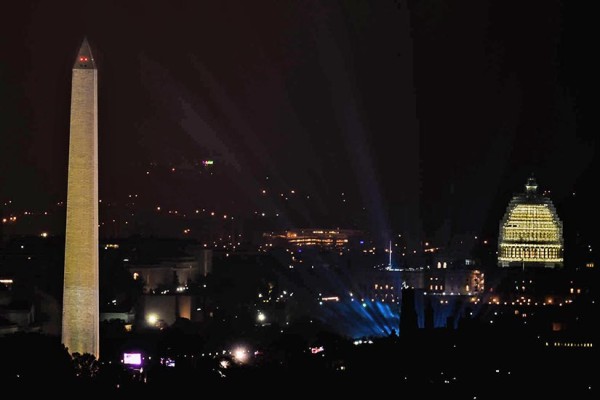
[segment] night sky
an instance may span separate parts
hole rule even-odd
[[[413,238],[443,236],[443,231],[494,233],[512,194],[521,191],[528,176],[534,172],[541,189],[548,190],[567,224],[586,224],[590,216],[568,210],[592,206],[592,184],[595,180],[597,134],[591,127],[586,97],[592,53],[589,13],[573,2],[545,1],[523,2],[480,0],[458,2],[420,1],[234,1],[20,1],[3,10],[0,26],[0,197],[14,208],[45,210],[66,199],[71,67],[84,35],[92,45],[99,72],[100,197],[104,202],[125,203],[130,194],[139,194],[139,207],[202,208],[241,215],[264,212],[268,215],[281,214],[281,226],[319,226],[360,227],[383,236],[402,231]],[[211,178],[199,162],[214,159]]]

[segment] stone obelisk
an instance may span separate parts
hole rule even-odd
[[[84,39],[78,53],[72,72],[70,131],[66,224],[63,308],[62,319],[62,342],[67,348],[69,353],[89,353],[99,358],[99,289],[98,188],[98,133],[97,70],[88,41]]]

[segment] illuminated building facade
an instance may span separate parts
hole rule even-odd
[[[79,50],[72,72],[71,108],[67,200],[63,304],[62,323],[62,342],[70,353],[89,354],[99,357],[99,250],[98,227],[98,172],[97,71],[88,41],[84,40]]]
[[[428,286],[424,288],[429,295],[474,296],[480,295],[484,292],[485,286],[485,280],[484,273],[478,270],[457,269],[455,270],[444,270],[440,271],[434,270],[428,274]]]
[[[185,318],[192,321],[202,321],[202,313],[199,311],[201,303],[198,302],[197,296],[193,296],[184,294],[176,294],[174,295],[143,295],[140,299],[139,309],[140,313],[140,321],[143,317],[144,322],[147,326],[160,328],[172,325],[179,318]]]
[[[525,185],[526,191],[513,197],[500,224],[498,256],[498,266],[505,267],[515,266],[528,267],[535,266],[553,268],[563,266],[563,226],[550,199],[537,193],[538,185],[532,176]]]
[[[386,283],[373,283],[372,289],[369,293],[369,298],[373,301],[387,302],[396,303],[400,301],[401,283],[396,283],[392,280],[393,281],[383,281]]]
[[[152,293],[163,290],[171,291],[182,291],[187,290],[188,283],[197,281],[202,276],[206,276],[205,272],[208,268],[206,264],[206,260],[199,260],[193,257],[182,257],[177,259],[162,261],[160,263],[140,265],[129,265],[128,268],[131,273],[134,280],[141,280],[143,283],[143,289],[145,293]]]
[[[341,249],[352,245],[354,240],[361,236],[361,231],[346,229],[294,229],[283,232],[267,235],[272,241],[277,242],[283,241],[289,245],[300,247],[315,247],[331,249]]]

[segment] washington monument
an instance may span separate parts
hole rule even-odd
[[[78,353],[82,354],[87,353],[99,358],[99,302],[98,209],[98,174],[97,71],[89,44],[85,38],[80,48],[72,70],[72,80],[67,198],[63,309],[62,318],[62,342],[71,354]]]

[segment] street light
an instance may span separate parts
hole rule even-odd
[[[155,326],[158,321],[158,315],[153,313],[148,315],[147,316],[146,318],[149,325]]]
[[[257,320],[262,323],[266,321],[266,316],[263,312],[259,312],[257,316]]]

